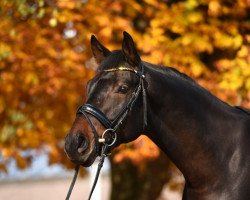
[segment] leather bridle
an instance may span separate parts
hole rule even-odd
[[[147,125],[147,103],[145,85],[144,65],[142,63],[140,66],[140,71],[128,67],[120,66],[117,68],[113,68],[102,71],[107,73],[119,71],[128,71],[136,74],[139,78],[139,83],[132,94],[131,98],[126,105],[121,110],[116,116],[113,120],[108,119],[108,117],[99,109],[93,105],[89,104],[85,104],[79,107],[76,113],[78,115],[83,115],[87,121],[91,128],[94,136],[95,142],[95,151],[101,156],[96,175],[90,194],[88,199],[90,200],[96,184],[99,176],[99,174],[105,158],[109,155],[117,140],[117,131],[124,121],[132,109],[140,94],[142,91],[143,109],[143,130]],[[95,127],[89,117],[88,114],[92,116],[96,119],[106,128],[101,137],[100,138]],[[76,166],[75,174],[66,198],[68,200],[73,189],[77,176],[78,171],[80,166]]]

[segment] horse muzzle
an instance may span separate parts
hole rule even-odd
[[[64,148],[67,155],[70,160],[76,164],[79,164],[85,166],[83,167],[87,167],[91,165],[94,161],[96,157],[96,152],[94,147],[91,143],[83,134],[79,133],[70,133],[72,134],[68,134],[65,138],[65,146]]]

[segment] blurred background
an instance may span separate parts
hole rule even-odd
[[[120,48],[124,30],[131,34],[144,61],[166,66],[171,66],[188,75],[215,95],[230,104],[250,108],[250,0],[106,0],[0,0],[0,182],[0,199],[64,199],[69,186],[74,167],[67,158],[63,150],[64,144],[64,137],[68,131],[73,121],[77,107],[83,103],[85,98],[85,84],[95,73],[95,64],[92,58],[89,41],[93,33],[107,47],[112,50]],[[130,200],[169,200],[180,199],[183,186],[183,179],[180,173],[164,154],[152,143],[145,137],[141,137],[134,142],[123,145],[114,151],[102,174],[98,191],[103,199]],[[81,176],[73,193],[72,199],[85,199],[90,191],[92,172],[96,167],[91,167],[89,171],[81,170]]]

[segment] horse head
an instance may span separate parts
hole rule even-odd
[[[70,160],[78,164],[85,166],[90,166],[94,161],[97,156],[101,154],[104,144],[108,145],[109,152],[114,148],[122,143],[130,142],[138,137],[143,131],[146,124],[146,93],[145,88],[146,83],[143,65],[132,38],[128,33],[124,32],[124,36],[121,50],[110,51],[99,42],[94,35],[91,38],[91,48],[95,59],[98,65],[96,76],[87,83],[87,99],[84,105],[79,108],[74,122],[70,130],[65,139],[65,151]]]

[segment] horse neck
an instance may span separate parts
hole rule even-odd
[[[220,119],[214,116],[219,116],[225,120],[227,117],[230,118],[226,112],[230,107],[213,96],[190,80],[182,77],[178,74],[174,75],[177,72],[171,71],[172,75],[167,75],[163,72],[158,71],[149,66],[147,68],[149,77],[148,82],[149,122],[149,130],[147,135],[165,152],[180,170],[183,174],[188,184],[192,187],[202,187],[203,184],[210,184],[215,181],[216,175],[219,174],[220,169],[225,166],[219,158],[224,156],[215,154],[229,147],[220,145],[221,140],[220,136],[221,132],[216,131],[218,127]],[[215,119],[219,121],[214,122]]]

